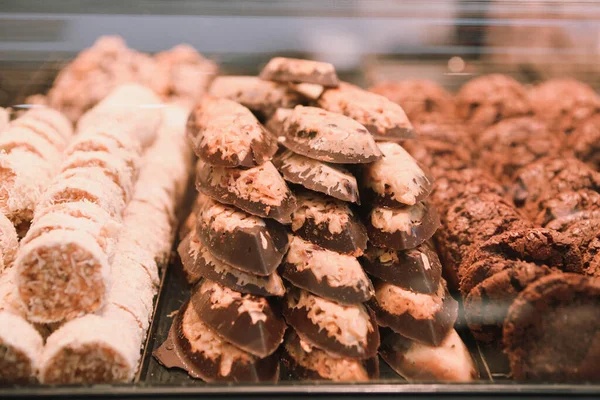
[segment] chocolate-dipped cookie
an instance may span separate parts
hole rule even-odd
[[[510,184],[514,175],[519,169],[547,156],[554,156],[561,153],[564,140],[563,136],[553,132],[541,121],[533,117],[527,116],[503,120],[485,130],[477,137],[478,167],[489,170],[494,177],[505,184]]]
[[[381,344],[379,353],[384,361],[398,374],[409,381],[433,381],[456,382],[470,382],[479,378],[479,374],[472,358],[467,348],[456,331],[452,329],[438,346],[430,346],[406,338],[386,328],[381,329]]]
[[[454,171],[449,171],[442,176],[436,179],[434,187],[430,197],[432,202],[437,206],[440,211],[442,222],[444,222],[445,213],[448,209],[456,200],[474,195],[481,195],[485,193],[491,193],[502,197],[504,193],[503,187],[487,172],[481,169],[475,168],[470,168]]]
[[[369,91],[383,96],[400,105],[406,113],[411,122],[420,121],[437,121],[450,120],[455,118],[455,109],[452,95],[433,81],[418,79],[412,79],[410,80],[381,82],[369,88]]]
[[[504,119],[532,114],[532,109],[526,92],[521,84],[508,76],[497,74],[491,74],[478,77],[471,80],[462,87],[455,97],[457,114],[469,127],[473,135],[477,136],[486,128]]]
[[[361,182],[364,193],[363,197],[377,205],[392,207],[401,207],[407,205],[411,206],[427,198],[432,189],[433,179],[425,173],[408,152],[397,143],[390,142],[378,143],[379,148],[384,155],[382,159],[364,167]]]
[[[261,358],[267,357],[275,352],[283,340],[286,324],[276,311],[264,297],[259,297],[234,291],[215,282],[204,279],[194,290],[191,297],[191,302],[201,321],[228,342],[249,353]]]
[[[595,114],[600,113],[600,98],[594,89],[588,85],[575,79],[563,78],[558,79],[550,79],[540,84],[529,90],[528,95],[531,104],[536,115],[547,122],[556,131],[569,135],[581,122]]]
[[[564,234],[546,228],[529,228],[525,229],[513,229],[497,235],[471,248],[470,254],[465,258],[459,268],[460,286],[462,293],[466,295],[478,284],[503,269],[514,268],[514,264],[507,264],[505,260],[514,260],[530,262],[551,267],[555,267],[561,270],[571,272],[583,272],[582,259],[581,254],[576,243]]]
[[[199,212],[196,230],[198,237],[209,250],[214,257],[240,270],[253,274],[265,276],[270,275],[278,266],[287,250],[288,244],[287,233],[284,227],[274,221],[266,220],[250,215],[233,207],[211,201]]]
[[[212,84],[208,92],[215,97],[226,98],[241,104],[249,109],[256,115],[258,119],[264,122],[268,120],[275,112],[279,108],[291,108],[304,102],[304,98],[284,84],[266,81],[254,76],[217,76]]]
[[[373,294],[373,287],[357,259],[351,256],[337,253],[320,247],[297,236],[292,236],[291,244],[281,269],[282,276],[295,286],[327,299],[349,305],[362,303],[370,299]]]
[[[373,245],[379,247],[384,247],[399,250],[404,250],[416,247],[431,238],[439,226],[440,222],[437,212],[434,206],[422,202],[409,207],[399,208],[390,208],[376,207],[372,209],[365,219],[365,223],[369,238]]]
[[[360,256],[367,247],[367,234],[366,229],[358,217],[346,203],[314,192],[302,191],[296,193],[297,207],[293,213],[291,229],[295,234],[324,248],[340,253]]]
[[[308,343],[340,357],[345,357],[367,359],[375,356],[379,345],[379,333],[373,316],[363,304],[352,305],[343,305],[322,298],[301,290],[292,289],[287,292],[283,313],[286,320],[295,330],[300,338]]]
[[[338,87],[339,81],[334,66],[329,63],[300,59],[280,57],[276,57],[271,59],[263,69],[259,75],[260,79],[288,83],[308,83],[320,85],[326,87]]]
[[[447,291],[446,283],[442,279],[435,293],[427,294],[413,292],[385,282],[375,282],[375,295],[368,304],[375,314],[377,322],[380,326],[388,327],[401,335],[416,341],[433,346],[438,346],[453,327],[457,318],[458,304]]]
[[[503,337],[505,352],[508,356],[513,378],[522,381],[528,380],[557,382],[576,381],[598,381],[600,377],[598,362],[600,358],[600,281],[577,274],[551,274],[530,285],[519,294],[509,309],[504,326]]]
[[[206,96],[191,113],[188,120],[187,131],[192,143],[195,152],[204,161],[213,165],[225,167],[236,167],[240,166],[249,167],[260,165],[271,159],[277,150],[277,143],[273,136],[269,135],[253,114],[245,107],[228,99]]]
[[[286,138],[281,143],[294,152],[311,158],[326,162],[351,164],[362,163],[369,163],[380,159],[382,155],[373,138],[366,128],[356,121],[341,114],[330,112],[314,107],[297,106],[283,124],[283,134]]]
[[[493,236],[510,230],[533,227],[532,223],[521,216],[514,207],[497,195],[489,193],[484,193],[456,200],[442,219],[444,223],[444,229],[438,230],[438,242],[443,262],[446,267],[456,271],[466,255],[470,253],[471,246],[489,239]]]
[[[213,166],[199,159],[197,167],[196,187],[198,191],[220,202],[233,205],[251,214],[266,218],[271,218],[283,223],[291,223],[291,214],[296,205],[295,198],[285,182],[272,163],[268,162],[256,167],[248,169],[228,168]]]
[[[600,171],[600,114],[597,114],[580,123],[568,137],[567,141],[567,145],[573,152],[577,158],[585,162],[597,171]]]
[[[278,169],[285,180],[292,183],[301,185],[306,188],[345,201],[360,204],[358,186],[356,178],[345,168],[339,165],[330,164],[310,158],[285,150],[275,155],[273,163]]]
[[[248,294],[253,294],[259,296],[283,296],[285,293],[285,287],[282,280],[276,271],[267,276],[261,276],[242,271],[231,266],[221,261],[212,255],[210,251],[198,238],[194,229],[191,233],[187,235],[179,245],[178,250],[183,266],[184,271],[190,284],[195,284],[202,278],[214,281],[233,290]]]
[[[194,308],[190,303],[186,301],[176,315],[170,330],[168,338],[153,354],[160,363],[168,368],[178,367],[187,371],[190,376],[201,379],[207,382],[277,382],[279,375],[279,365],[277,355],[272,355],[262,359],[241,350],[225,341],[210,328],[202,322]]]
[[[477,340],[488,343],[502,338],[502,328],[508,309],[518,294],[530,284],[551,273],[552,269],[544,266],[519,261],[508,268],[494,274],[480,283],[471,290],[464,300],[464,308],[468,326]]]
[[[283,345],[284,351],[282,361],[290,373],[296,378],[302,380],[329,380],[339,382],[365,382],[379,378],[379,361],[377,357],[373,357],[365,360],[350,358],[342,358],[328,354],[328,353],[304,341],[294,332],[290,331],[287,335]]]
[[[384,281],[408,290],[421,293],[433,293],[438,290],[439,285],[442,273],[442,267],[436,252],[427,242],[413,249],[402,251],[398,251],[370,246],[361,258],[361,262],[366,272]]]
[[[319,107],[332,112],[346,115],[366,127],[377,140],[396,141],[414,137],[414,130],[409,120],[401,107],[384,97],[364,90],[356,86],[346,83],[341,83],[337,89],[328,89],[322,94],[317,103]]]

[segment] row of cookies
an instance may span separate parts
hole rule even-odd
[[[574,356],[566,348],[570,343],[554,329],[546,329],[552,318],[530,321],[522,312],[535,303],[541,312],[558,293],[568,293],[572,300],[554,303],[560,311],[566,304],[586,299],[593,307],[596,290],[594,281],[570,272],[593,274],[588,263],[584,265],[573,232],[566,236],[555,230],[563,222],[587,207],[593,208],[597,174],[582,162],[564,156],[565,138],[573,129],[566,119],[564,126],[545,117],[553,125],[547,125],[541,115],[530,116],[529,97],[517,83],[505,77],[490,76],[475,79],[466,85],[457,96],[455,107],[464,110],[471,109],[472,113],[457,113],[459,120],[449,114],[441,116],[442,107],[432,108],[428,115],[421,107],[423,123],[416,126],[426,138],[425,144],[432,154],[426,154],[414,145],[408,144],[414,155],[430,167],[438,179],[431,199],[442,209],[443,228],[437,238],[443,258],[446,276],[462,293],[469,326],[479,341],[502,343],[509,357],[513,376],[517,379],[547,379],[558,380],[591,379],[595,376],[585,361],[599,356],[586,346],[593,335],[581,337],[582,357]],[[564,96],[560,115],[570,115],[570,122],[592,115],[595,95],[588,91],[586,96]],[[551,346],[556,348],[556,352],[548,352],[540,363],[532,363],[541,343],[549,343],[548,335],[555,338]],[[580,241],[582,252],[594,255],[583,248],[594,238],[593,223],[585,223],[585,227],[574,228],[588,238]],[[587,325],[572,328],[588,333],[594,328]],[[559,82],[548,82],[544,87],[561,86]],[[575,316],[586,312],[574,309]],[[470,91],[472,103],[465,101]],[[504,189],[511,193],[507,200]],[[469,168],[475,164],[483,169]],[[574,325],[582,323],[574,319]]]
[[[79,53],[76,58],[61,70],[45,98],[36,97],[27,99],[28,102],[44,103],[64,113],[74,122],[103,99],[116,88],[125,84],[136,83],[149,87],[166,102],[177,102],[189,108],[203,95],[217,71],[216,64],[206,59],[189,45],[179,45],[170,50],[158,53],[153,56],[130,49],[120,36],[105,36],[99,38],[93,46]]]
[[[122,228],[118,236],[115,251],[110,263],[110,281],[102,307],[97,311],[67,322],[49,336],[43,351],[39,368],[39,378],[42,383],[57,384],[130,382],[138,370],[140,354],[153,311],[153,299],[157,292],[159,280],[159,266],[168,262],[172,242],[177,222],[175,211],[182,201],[193,165],[192,154],[188,147],[185,132],[188,110],[177,106],[168,106],[162,110],[163,117],[156,139],[142,157],[139,177],[133,191],[132,198],[123,212]]]

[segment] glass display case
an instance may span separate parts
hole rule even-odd
[[[381,397],[600,396],[600,144],[600,2],[423,1],[354,0],[304,1],[20,1],[0,3],[0,380],[0,393],[8,398],[36,396],[159,397]]]

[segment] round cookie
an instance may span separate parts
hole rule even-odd
[[[509,307],[518,294],[530,284],[553,271],[548,267],[520,261],[504,260],[510,266],[486,279],[473,288],[466,297],[464,301],[464,307],[468,326],[477,340],[488,343],[502,338],[502,326]]]
[[[532,110],[525,90],[521,84],[508,76],[497,74],[479,76],[465,84],[456,95],[456,109],[458,117],[469,125],[472,134],[478,136],[482,130],[504,119],[516,117],[530,114]]]
[[[544,226],[555,220],[570,216],[586,210],[598,210],[600,213],[600,193],[590,190],[584,189],[581,190],[562,192],[555,197],[540,202],[538,207],[541,211],[539,212],[534,220],[539,225]]]
[[[505,268],[504,260],[510,259],[524,261],[558,268],[564,271],[581,273],[583,270],[581,253],[576,243],[564,234],[552,230],[541,228],[532,228],[530,229],[514,229],[495,236],[478,246],[465,258],[459,268],[460,284],[461,292],[466,295],[479,283]]]
[[[600,170],[600,114],[597,114],[586,120],[577,126],[569,136],[567,140],[567,145],[573,152],[577,158],[587,163],[596,170]]]
[[[593,191],[600,192],[600,173],[596,172],[580,161],[574,158],[568,157],[564,158],[544,158],[520,170],[515,176],[514,184],[510,191],[515,205],[523,207],[525,214],[534,219],[539,212],[541,202],[555,197],[562,192],[573,190],[588,189]]]
[[[438,242],[440,246],[440,252],[443,258],[445,267],[456,270],[464,258],[470,251],[471,246],[489,239],[494,236],[507,231],[532,227],[531,223],[520,216],[516,209],[496,194],[484,193],[455,201],[449,209],[444,218],[445,228],[439,231]]]
[[[402,143],[403,147],[423,166],[428,169],[434,180],[444,176],[449,171],[460,170],[471,167],[471,154],[469,150],[455,144],[433,139],[420,139],[418,140],[408,140]]]
[[[453,119],[455,115],[455,110],[452,95],[447,91],[431,80],[413,79],[414,80],[394,81],[389,81],[378,83],[368,90],[383,96],[400,105],[407,115],[411,122],[420,121],[440,121]]]
[[[548,125],[557,131],[569,134],[576,128],[579,123],[594,114],[600,112],[600,98],[594,90],[589,86],[583,83],[573,79],[552,79],[534,87],[527,93],[531,104],[536,115],[548,122]]]
[[[593,212],[583,211],[572,216],[566,217],[552,221],[549,225],[560,232],[562,232],[573,240],[579,246],[582,256],[583,267],[587,275],[596,277],[600,277],[600,210]]]
[[[598,381],[600,377],[598,362],[600,355],[600,281],[576,274],[551,274],[530,285],[519,294],[509,309],[503,329],[503,341],[506,353],[509,359],[513,378],[520,381],[529,380],[558,382],[573,381]]]
[[[503,120],[483,131],[477,139],[478,155],[478,167],[489,170],[495,178],[508,185],[512,180],[514,174],[521,168],[545,156],[553,156],[560,153],[564,137],[551,132],[545,124],[539,120],[529,116]]]
[[[502,197],[504,193],[502,186],[484,170],[475,168],[469,168],[458,171],[449,171],[434,182],[434,188],[430,197],[432,202],[440,209],[443,220],[444,216],[443,211],[448,209],[456,200],[473,195],[480,195],[486,193],[495,194]]]

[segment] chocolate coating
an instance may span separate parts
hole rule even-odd
[[[421,293],[433,293],[438,289],[442,273],[442,267],[436,252],[431,247],[429,244],[425,243],[413,249],[402,251],[398,251],[370,246],[361,258],[361,262],[366,272],[382,280],[405,289]]]

